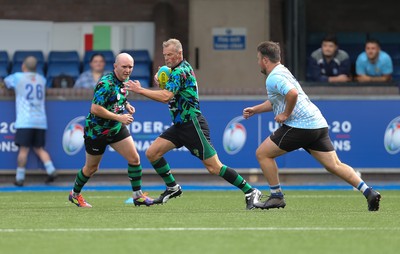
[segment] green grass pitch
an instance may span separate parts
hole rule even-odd
[[[259,210],[245,211],[244,196],[238,191],[187,191],[179,198],[171,200],[165,205],[146,207],[137,207],[123,202],[130,196],[129,192],[106,191],[90,192],[83,192],[87,201],[93,205],[92,209],[79,208],[67,201],[68,193],[58,192],[0,192],[0,254],[14,253],[86,253],[132,253],[186,253],[191,254],[230,253],[342,253],[400,253],[400,191],[382,191],[381,209],[377,212],[368,212],[366,200],[359,192],[351,191],[285,191],[287,204],[286,209]],[[151,191],[151,196],[156,196],[160,193]]]

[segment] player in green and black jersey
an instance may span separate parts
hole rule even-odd
[[[163,156],[170,150],[184,146],[195,156],[201,160],[209,172],[220,176],[243,191],[246,198],[246,209],[254,209],[254,203],[259,201],[261,196],[261,192],[251,186],[233,169],[222,164],[210,140],[210,132],[207,122],[200,109],[197,83],[195,75],[191,66],[183,57],[182,45],[177,39],[171,39],[163,43],[163,53],[166,65],[172,69],[169,79],[164,89],[160,90],[150,90],[141,87],[138,81],[129,81],[125,83],[127,89],[157,101],[161,102],[168,103],[173,125],[159,136],[152,144],[147,151],[146,155],[156,171],[163,179],[167,187],[160,197],[154,200],[155,205],[165,203],[171,198],[179,196],[182,192],[181,188],[176,182],[174,177],[171,173],[169,165]]]
[[[107,146],[109,145],[126,159],[128,163],[128,175],[132,185],[134,205],[153,205],[153,200],[141,191],[141,183],[142,169],[139,155],[135,147],[133,139],[125,125],[132,123],[133,119],[132,115],[135,111],[134,107],[129,104],[127,100],[128,91],[124,87],[123,82],[128,80],[133,69],[133,59],[129,54],[123,53],[117,56],[114,65],[114,71],[103,76],[98,82],[95,88],[90,112],[87,117],[85,123],[84,134],[86,154],[86,161],[84,166],[78,173],[76,177],[74,186],[69,196],[70,201],[80,207],[92,207],[83,197],[80,193],[83,187],[94,173],[98,170],[100,162]],[[128,113],[124,113],[125,109]]]

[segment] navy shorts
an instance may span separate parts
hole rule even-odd
[[[98,137],[95,139],[91,139],[90,137],[84,136],[85,149],[88,154],[95,155],[100,155],[104,154],[107,145],[120,141],[130,136],[130,134],[126,126],[124,125],[123,124],[120,130],[116,135],[110,136],[104,136]]]
[[[328,128],[312,129],[303,129],[291,127],[286,125],[283,125],[270,135],[270,139],[281,149],[288,152],[302,148],[304,148],[309,153],[309,149],[323,152],[334,151],[334,148],[330,139],[328,131]]]
[[[195,117],[190,121],[185,123],[173,125],[160,135],[160,137],[170,141],[178,148],[184,146],[195,156],[201,160],[204,160],[210,158],[216,154],[216,151],[213,146],[210,139],[210,131],[207,122],[203,115],[199,115]]]
[[[24,128],[20,129],[16,129],[15,142],[17,146],[29,147],[33,147],[37,148],[46,146],[45,145],[45,137],[46,131],[47,130],[43,129]]]

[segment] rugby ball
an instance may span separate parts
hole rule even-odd
[[[158,70],[157,74],[157,78],[159,83],[159,87],[162,89],[164,89],[167,82],[168,82],[171,72],[171,68],[167,67],[169,66],[164,65]]]

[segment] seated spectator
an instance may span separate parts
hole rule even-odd
[[[90,61],[90,70],[84,71],[78,78],[75,83],[74,88],[84,88],[93,89],[96,85],[98,80],[104,75],[105,67],[105,59],[103,55],[101,54],[96,53],[91,56]]]
[[[309,69],[311,77],[311,81],[328,82],[346,82],[351,80],[350,76],[351,72],[351,65],[349,55],[344,51],[339,49],[336,37],[330,34],[326,35],[322,41],[321,48],[314,51],[311,55],[309,62]]]
[[[391,57],[385,52],[380,49],[380,45],[378,41],[371,39],[366,42],[365,47],[365,52],[363,52],[357,57],[356,64],[356,73],[357,75],[356,80],[360,82],[387,82],[391,80],[392,76],[393,69],[393,65]]]

